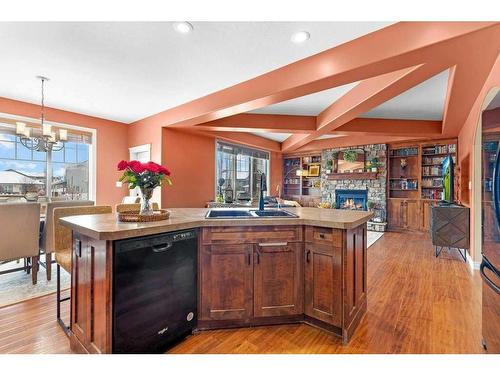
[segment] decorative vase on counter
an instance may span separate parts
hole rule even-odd
[[[139,188],[141,192],[141,200],[139,212],[139,216],[150,216],[155,215],[152,205],[151,199],[155,188],[166,184],[171,185],[170,172],[167,168],[151,161],[146,163],[142,163],[136,160],[128,161],[123,160],[119,162],[117,167],[119,171],[123,171],[123,174],[119,180],[120,181],[128,184],[129,189]]]
[[[154,188],[148,187],[140,187],[141,194],[141,198],[140,215],[153,215],[154,211],[152,206],[151,199],[153,194]]]

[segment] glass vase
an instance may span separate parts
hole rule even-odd
[[[154,188],[148,187],[140,187],[141,194],[142,196],[141,198],[140,215],[153,215],[154,213],[151,200],[153,194]]]

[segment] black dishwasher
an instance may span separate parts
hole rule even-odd
[[[178,340],[192,333],[197,321],[197,230],[190,230],[116,241],[114,245],[113,270],[113,353],[161,353]]]

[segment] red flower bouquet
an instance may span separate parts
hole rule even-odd
[[[118,163],[117,167],[119,171],[124,171],[119,180],[120,181],[128,184],[130,189],[140,188],[142,195],[141,209],[140,213],[145,215],[154,214],[149,201],[150,201],[154,189],[165,184],[171,185],[170,172],[167,168],[151,161],[146,163],[142,163],[136,160],[128,161],[123,160]]]

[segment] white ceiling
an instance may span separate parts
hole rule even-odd
[[[447,70],[410,89],[396,97],[361,115],[361,117],[404,119],[431,120],[442,120],[448,80],[448,70]],[[262,108],[252,112],[258,113],[279,114],[308,115],[317,115],[357,84],[355,83],[337,87]]]
[[[256,113],[273,114],[305,115],[311,115],[316,116],[331,104],[346,93],[355,86],[356,86],[357,82],[337,87],[301,97],[293,99],[255,110],[250,112]]]
[[[261,137],[280,142],[282,142],[286,139],[292,134],[290,133],[281,133],[263,132],[252,132],[250,133]]]
[[[402,119],[431,120],[442,120],[447,89],[449,70],[447,70],[414,87],[371,110],[359,117],[385,118]]]
[[[42,74],[52,79],[47,85],[46,104],[53,107],[129,123],[240,82],[374,31],[390,24],[385,22],[193,22],[194,32],[186,35],[175,33],[170,22],[126,23],[113,22],[95,23],[15,23],[1,22],[0,27],[0,42],[3,52],[0,62],[0,96],[36,103],[40,101],[39,84],[34,77]],[[290,43],[291,34],[300,30],[309,30],[312,39],[301,45]],[[305,98],[309,105],[296,104],[305,111],[318,111],[319,105]]]

